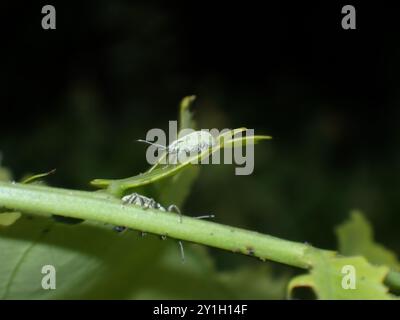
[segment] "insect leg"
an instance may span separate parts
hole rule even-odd
[[[168,148],[164,146],[159,144],[150,142],[146,140],[139,139],[136,141],[141,142],[151,145],[157,146],[157,147],[162,149],[166,149]]]
[[[174,149],[169,150],[168,154],[167,165],[167,166],[163,168],[165,168],[169,166],[170,165],[177,165],[179,162],[178,156],[179,150],[178,146]]]
[[[197,216],[193,218],[200,219],[210,219],[215,218],[215,215],[211,214],[209,215],[207,215]]]
[[[137,193],[133,193],[129,195],[124,197],[123,200],[123,205],[130,204],[134,203],[134,202],[138,196],[138,194]],[[122,226],[116,226],[112,229],[115,230],[117,232],[121,233],[126,231],[129,228]]]
[[[153,209],[159,209],[160,205],[153,199],[151,198],[148,203],[148,207],[152,208]]]
[[[125,232],[128,228],[123,226],[115,226],[114,225],[113,230],[119,233],[121,233]]]
[[[178,214],[179,214],[179,219],[181,224],[182,222],[182,215],[179,209],[176,205],[173,204],[169,206],[167,210],[169,212],[174,212]]]
[[[179,240],[178,242],[180,249],[182,263],[185,263],[185,257],[183,245],[182,241]]]

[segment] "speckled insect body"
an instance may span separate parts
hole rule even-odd
[[[170,159],[169,163],[175,163],[183,157],[195,155],[200,153],[207,149],[214,147],[216,145],[216,141],[214,137],[207,131],[199,130],[186,135],[176,140],[166,147],[159,144],[153,143],[146,140],[137,140],[140,142],[144,142],[148,144],[157,146],[161,149],[165,150]]]
[[[175,205],[171,205],[167,208],[166,208],[159,203],[154,200],[154,199],[141,195],[137,193],[133,193],[129,195],[127,195],[122,198],[123,204],[133,205],[137,205],[145,209],[149,209],[147,208],[159,210],[165,212],[173,212],[178,213],[180,218],[180,222],[182,222],[182,219],[181,214],[179,208]],[[128,228],[121,226],[117,226],[113,229],[119,232],[125,231]]]
[[[159,203],[154,200],[154,199],[141,195],[137,193],[131,193],[133,194],[127,195],[122,198],[123,204],[133,205],[137,205],[145,209],[154,209],[159,210],[164,212],[168,211],[169,212],[175,212],[179,214],[180,223],[182,219],[181,213],[179,209],[176,205],[170,205],[167,209]],[[184,262],[185,258],[183,246],[182,242],[179,239],[178,243],[180,248],[182,262]],[[123,232],[127,230],[127,227],[121,226],[114,226],[114,230],[118,232]],[[166,240],[166,236],[161,236],[161,240]],[[142,232],[142,237],[146,234]]]
[[[176,205],[172,204],[166,208],[159,203],[154,200],[154,199],[141,195],[137,193],[132,193],[132,194],[124,196],[122,199],[124,205],[136,205],[141,207],[145,209],[152,209],[159,210],[165,212],[174,212],[179,214],[179,220],[182,224],[182,217],[181,213],[179,209]],[[178,243],[180,247],[181,256],[183,263],[185,258],[183,246],[182,241],[178,240]],[[118,232],[124,232],[129,228],[122,226],[114,226],[114,230]],[[213,215],[204,215],[195,217],[199,219],[208,218],[213,218]],[[166,240],[166,236],[161,236],[161,240]],[[142,236],[146,234],[142,232]]]
[[[205,131],[195,131],[175,141],[168,146],[167,152],[171,154],[178,154],[182,152],[188,154],[194,153],[194,152],[198,153],[204,151],[204,150],[212,147],[216,144],[215,139],[209,132]]]

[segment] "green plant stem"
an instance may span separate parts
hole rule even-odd
[[[184,216],[181,223],[178,214],[149,209],[145,210],[137,206],[122,205],[121,200],[102,193],[77,191],[42,186],[0,182],[0,205],[9,209],[43,215],[56,214],[81,219],[98,221],[111,224],[127,226],[133,229],[206,245],[235,252],[257,257],[263,260],[267,259],[303,268],[309,267],[305,257],[305,252],[309,245],[293,242],[258,233],[199,219]]]
[[[335,252],[314,248],[307,244],[289,241],[251,231],[194,218],[184,216],[181,223],[178,214],[149,209],[145,210],[141,207],[121,204],[121,200],[102,192],[77,191],[44,186],[15,183],[0,182],[0,207],[33,214],[48,216],[52,214],[125,226],[137,230],[170,237],[191,242],[202,244],[234,252],[256,257],[262,260],[270,260],[301,268],[308,268],[312,266],[313,257],[320,254],[333,254]],[[396,284],[399,277],[395,274],[387,279],[395,279]]]

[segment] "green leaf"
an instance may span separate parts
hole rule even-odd
[[[294,289],[301,287],[307,287],[313,290],[318,299],[350,299],[354,300],[365,299],[392,299],[395,297],[388,293],[388,289],[383,282],[390,269],[384,266],[373,266],[363,257],[343,257],[323,255],[319,255],[313,258],[313,265],[309,274],[298,276],[291,280],[288,286],[288,296],[293,298]],[[354,288],[350,288],[346,285],[350,275],[348,270],[349,266],[354,270]]]
[[[180,132],[184,129],[196,129],[196,122],[194,121],[193,114],[190,110],[190,107],[196,98],[195,94],[191,96],[187,96],[183,98],[180,104],[179,121],[179,132]]]
[[[193,162],[201,163],[202,160],[223,149],[226,146],[231,148],[234,142],[239,145],[249,143],[256,143],[262,140],[270,139],[272,137],[266,136],[259,136],[235,138],[235,135],[246,130],[246,128],[238,128],[221,134],[216,139],[217,143],[213,148],[207,149],[200,153],[176,165],[170,165],[166,167],[158,168],[130,178],[116,180],[100,179],[96,179],[90,182],[92,185],[100,188],[108,188],[108,192],[114,195],[120,196],[127,190],[154,183],[177,174],[187,167],[194,166]]]
[[[339,252],[344,255],[348,256],[361,255],[365,257],[370,262],[374,264],[388,266],[396,270],[400,270],[400,264],[394,252],[375,242],[374,237],[373,230],[370,224],[360,211],[353,211],[349,220],[345,222],[336,228],[336,232],[339,244]]]
[[[198,166],[190,166],[175,175],[161,181],[155,185],[157,192],[156,198],[163,204],[174,204],[182,209],[182,207],[190,191],[193,184],[199,175],[200,169]],[[180,104],[179,132],[181,133],[183,129],[196,129],[196,124],[193,118],[193,113],[189,110],[196,97],[194,95],[183,98]],[[157,165],[152,167],[153,170]],[[179,135],[177,136],[181,137],[183,136]]]
[[[21,213],[17,212],[0,212],[0,227],[7,227],[11,225],[17,221],[21,216]]]
[[[126,190],[142,187],[166,179],[161,187],[157,187],[160,192],[161,197],[160,201],[169,202],[174,201],[174,203],[183,203],[187,193],[182,194],[183,186],[190,187],[198,173],[193,162],[197,163],[224,148],[241,147],[247,144],[254,144],[262,140],[271,139],[271,137],[258,135],[249,137],[247,136],[238,138],[234,136],[246,130],[246,128],[238,128],[221,134],[216,138],[217,144],[212,148],[205,150],[201,153],[189,158],[184,162],[178,164],[161,167],[161,162],[167,155],[166,151],[161,155],[158,160],[147,172],[131,177],[123,179],[95,179],[91,181],[91,185],[100,188],[107,188],[108,193],[120,197],[128,191]],[[193,95],[183,98],[180,104],[179,117],[179,138],[182,137],[181,132],[185,129],[196,129],[196,124],[193,118],[193,113],[189,110],[196,97]],[[174,189],[179,189],[181,192],[173,192],[175,195],[171,195],[172,185]],[[178,181],[184,179],[181,187]],[[165,189],[168,192],[164,193]]]
[[[35,182],[41,179],[42,178],[54,173],[55,173],[56,169],[54,169],[48,172],[39,174],[31,175],[25,178],[20,182],[26,184],[27,184]]]
[[[18,212],[9,212],[8,209],[2,208],[0,206],[0,228],[5,227],[7,227],[11,225],[20,218],[21,214]],[[12,176],[11,172],[7,169],[2,167],[0,167],[0,181],[10,181],[12,180]],[[0,154],[0,165],[1,163],[1,152]]]
[[[243,296],[242,288],[248,280],[255,284],[248,283],[245,296],[253,299],[272,296],[277,297],[279,290],[269,293],[270,276],[266,273],[255,273],[238,271],[220,276],[216,270],[204,247],[185,243],[186,264],[182,264],[176,240],[169,239],[163,241],[154,236],[139,237],[137,232],[129,231],[120,235],[113,231],[111,226],[98,223],[84,222],[77,225],[70,225],[56,222],[49,218],[24,216],[9,228],[0,229],[0,299],[215,299],[229,299]],[[41,285],[43,277],[42,268],[46,265],[53,265],[56,271],[56,290],[44,290]]]
[[[374,242],[373,231],[369,223],[359,211],[352,211],[350,220],[335,229],[339,242],[340,253],[349,257],[343,257],[332,255],[324,255],[316,254],[311,249],[309,254],[312,268],[309,274],[298,276],[291,281],[288,287],[288,295],[292,296],[294,289],[300,287],[308,287],[312,289],[318,298],[323,299],[391,299],[395,297],[388,293],[388,287],[383,283],[388,275],[391,268],[398,268],[398,263],[395,254],[382,246]],[[355,274],[355,289],[346,289],[342,287],[342,282],[346,274],[343,267],[350,266],[354,268]]]
[[[0,209],[0,227],[8,227],[15,223],[21,216],[21,212],[10,212],[6,211],[2,212]],[[21,183],[27,184],[36,182],[40,179],[46,176],[55,172],[55,169],[49,172],[30,176],[22,180]],[[0,181],[10,181],[11,179],[11,175],[9,171],[3,168],[0,168]]]
[[[2,167],[0,167],[0,181],[10,181],[12,180],[12,176],[11,172],[7,169]]]
[[[269,140],[273,138],[269,136],[255,135],[257,136],[251,136],[247,137],[239,138],[232,139],[227,142],[224,144],[224,148],[239,147],[246,146],[244,145],[251,144],[256,144],[261,141],[265,140]]]
[[[170,204],[174,204],[182,209],[186,199],[190,193],[191,188],[193,184],[198,176],[200,171],[199,167],[192,166],[187,168],[176,175],[169,178],[161,181],[155,185],[158,194],[157,199],[159,199],[160,203],[167,205]]]
[[[246,267],[233,271],[221,273],[219,277],[221,282],[224,283],[226,288],[233,293],[231,299],[239,299],[243,300],[250,299],[263,299],[261,300],[269,299],[282,299],[285,295],[285,291],[288,281],[288,276],[284,275],[279,276],[273,273],[269,265],[264,264],[257,267]]]

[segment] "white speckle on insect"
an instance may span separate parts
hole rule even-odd
[[[159,203],[154,200],[154,199],[141,195],[137,193],[133,193],[122,197],[123,206],[128,204],[136,205],[141,207],[145,209],[156,209],[165,212],[174,212],[178,214],[180,222],[182,223],[182,217],[181,213],[179,209],[176,205],[172,204],[166,208]],[[182,241],[178,240],[180,248],[182,263],[185,259]],[[127,230],[127,227],[121,226],[114,226],[114,230],[118,232],[123,232]],[[195,218],[201,219],[214,218],[214,215],[204,215]],[[160,237],[164,240],[167,238],[164,234]],[[146,235],[143,231],[141,235]]]
[[[168,147],[163,146],[159,144],[153,143],[146,140],[137,140],[140,142],[144,142],[151,145],[154,145],[166,151],[170,155],[175,155],[178,160],[182,155],[188,155],[193,156],[202,152],[207,149],[214,147],[216,145],[216,141],[212,134],[207,131],[201,130],[199,131],[195,131],[180,138],[171,143]]]
[[[196,131],[186,135],[170,144],[166,150],[170,153],[180,153],[181,151],[187,153],[197,152],[201,152],[206,149],[215,146],[216,142],[214,137],[210,133],[206,131]]]

